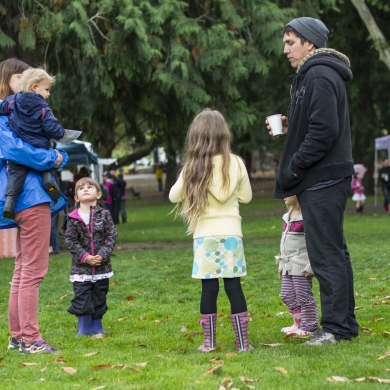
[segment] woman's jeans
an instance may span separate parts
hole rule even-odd
[[[39,287],[41,282],[48,271],[49,251],[50,234],[51,226],[51,211],[49,203],[45,203],[21,211],[16,214],[15,220],[18,225],[18,232],[16,246],[17,251],[9,301],[9,328],[12,335],[15,339],[21,339],[28,344],[33,342],[42,340],[37,317],[38,307]]]

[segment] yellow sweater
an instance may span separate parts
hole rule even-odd
[[[248,175],[243,161],[235,155],[231,154],[231,158],[229,170],[230,185],[227,191],[222,192],[222,157],[219,155],[213,157],[213,179],[208,189],[208,206],[196,227],[193,236],[195,238],[217,235],[234,235],[242,237],[241,220],[242,219],[239,213],[239,203],[249,203],[252,198],[252,192]],[[177,203],[182,201],[183,175],[182,171],[177,181],[171,189],[169,195],[171,202]]]

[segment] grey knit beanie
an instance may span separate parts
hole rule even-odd
[[[322,48],[326,47],[326,43],[328,36],[329,31],[323,22],[318,19],[307,17],[303,17],[297,18],[286,24],[291,27],[305,39],[309,41],[314,44],[318,48]]]

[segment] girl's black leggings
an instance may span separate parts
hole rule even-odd
[[[202,279],[202,291],[200,305],[200,310],[201,314],[212,314],[217,312],[217,299],[219,291],[219,278],[213,279]],[[247,307],[246,302],[243,291],[241,285],[239,277],[234,278],[223,278],[225,291],[227,295],[231,305],[231,314],[241,313],[247,311]]]

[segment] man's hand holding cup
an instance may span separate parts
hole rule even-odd
[[[286,135],[288,131],[288,119],[286,116],[282,116],[282,114],[273,114],[275,115],[268,116],[265,122],[269,131],[269,134],[276,138],[278,138],[283,135]]]

